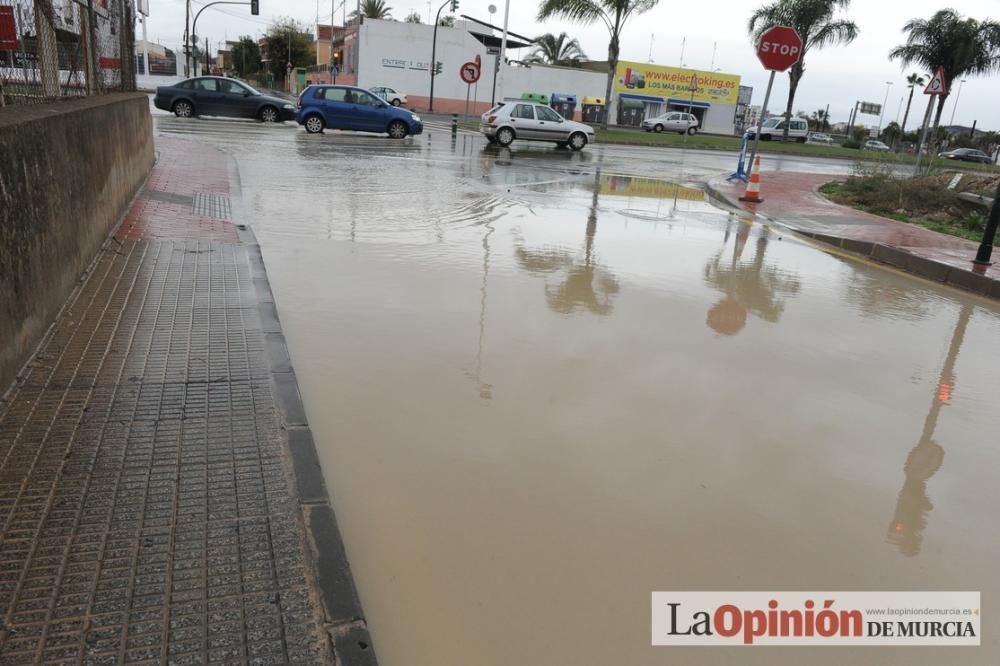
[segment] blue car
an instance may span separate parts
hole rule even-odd
[[[423,127],[419,117],[411,112],[391,105],[367,90],[355,87],[336,85],[311,85],[304,90],[299,97],[296,121],[310,133],[321,133],[325,128],[380,133],[386,133],[391,137],[397,139],[422,133]]]

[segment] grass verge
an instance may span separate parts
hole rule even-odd
[[[981,240],[986,221],[986,209],[962,201],[954,191],[947,188],[948,177],[930,176],[915,178],[898,178],[885,174],[853,175],[845,181],[828,182],[819,188],[821,193],[833,202],[873,214],[926,228],[941,233],[974,241]]]

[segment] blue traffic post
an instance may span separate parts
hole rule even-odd
[[[748,137],[745,133],[742,138],[740,151],[738,159],[737,170],[726,179],[730,182],[735,181],[748,182],[748,176],[745,167],[745,162],[748,146]]]

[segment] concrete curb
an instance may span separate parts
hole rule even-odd
[[[282,416],[296,493],[308,539],[314,567],[313,576],[324,616],[323,620],[336,666],[377,666],[377,660],[335,515],[326,486],[313,436],[307,418],[267,275],[259,243],[251,229],[243,224],[237,224],[239,242],[247,248],[265,343],[264,352],[268,362],[276,402]],[[235,219],[242,219],[241,183],[234,161],[230,156],[231,198],[238,214]]]
[[[903,249],[874,242],[854,240],[833,235],[806,231],[786,222],[746,208],[735,198],[720,189],[718,180],[706,182],[706,191],[709,197],[729,207],[750,213],[786,228],[800,235],[863,257],[878,263],[889,266],[928,280],[941,283],[992,299],[1000,300],[1000,280],[956,267],[931,259],[919,256]]]

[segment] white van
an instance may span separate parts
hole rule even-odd
[[[807,120],[799,118],[794,118],[788,121],[781,117],[772,117],[764,122],[761,129],[761,141],[768,141],[782,138],[786,124],[790,122],[788,133],[789,139],[793,140],[799,143],[805,143],[808,137],[809,129]],[[746,134],[750,139],[754,139],[756,132],[756,127],[752,127],[747,130]]]

